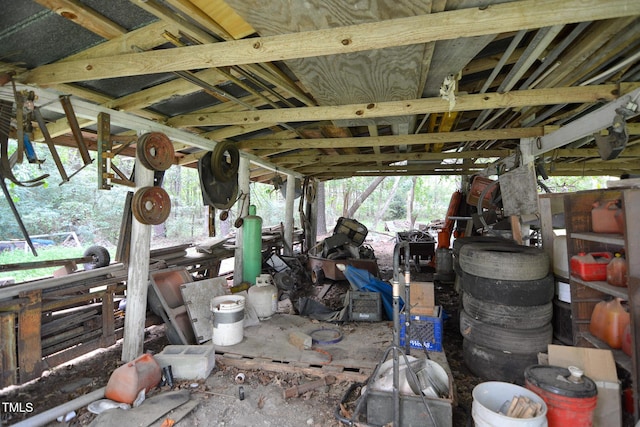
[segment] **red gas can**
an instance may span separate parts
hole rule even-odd
[[[162,376],[161,368],[151,354],[143,354],[134,360],[123,365],[114,370],[110,377],[105,390],[105,398],[124,403],[132,404],[142,389],[146,392],[160,383]]]
[[[593,423],[593,415],[597,402],[597,387],[593,380],[583,375],[583,371],[576,367],[567,368],[545,365],[534,365],[525,369],[525,387],[540,396],[545,402],[547,406],[547,419],[549,427],[591,427]]]
[[[570,262],[570,269],[572,274],[577,276],[586,281],[605,281],[607,277],[607,265],[613,259],[613,254],[609,252],[603,252],[583,253],[572,256]]]

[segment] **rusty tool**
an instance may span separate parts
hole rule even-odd
[[[309,391],[325,386],[333,384],[336,382],[336,376],[328,375],[321,379],[317,380],[298,386],[294,386],[284,390],[283,394],[285,399],[299,396]]]

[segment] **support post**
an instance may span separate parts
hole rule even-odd
[[[102,299],[102,328],[101,347],[108,347],[116,343],[115,333],[114,306],[114,295],[117,285],[113,284],[108,286]]]
[[[0,381],[0,387],[3,388],[17,383],[17,354],[15,328],[15,312],[8,312],[6,313],[0,313],[0,366],[1,370]]]
[[[242,211],[237,213],[240,218],[248,215],[248,210],[250,203],[250,190],[249,186],[250,178],[250,161],[243,156],[241,156],[239,161],[238,180],[239,194],[241,194],[248,199],[241,203]],[[234,285],[239,285],[242,281],[243,262],[242,259],[242,240],[243,236],[242,231],[242,226],[236,231],[236,247],[234,253]]]
[[[122,361],[129,362],[142,354],[143,349],[149,274],[149,265],[151,233],[151,225],[142,224],[133,216],[132,220],[130,254],[128,269],[127,292],[127,315],[125,316]],[[135,167],[135,176],[136,190],[148,186],[153,186],[154,180],[154,172],[145,167],[136,156]]]
[[[284,230],[284,255],[291,256],[293,255],[293,249],[294,213],[295,185],[295,177],[289,174],[286,183],[285,213]]]
[[[42,303],[41,298],[42,293],[41,290],[34,290],[20,293],[20,298],[27,298],[28,302],[20,310],[18,316],[18,356],[19,378],[21,384],[39,377],[42,372],[41,317],[42,313],[41,308]]]

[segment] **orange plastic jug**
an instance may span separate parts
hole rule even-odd
[[[607,278],[608,283],[614,286],[623,287],[627,287],[627,267],[626,260],[622,257],[620,253],[616,253],[614,258],[607,264],[606,272]]]
[[[606,302],[604,301],[599,302],[594,309],[591,320],[590,331],[596,337],[604,341],[613,349],[620,349],[622,346],[624,331],[627,326],[630,322],[630,314],[622,307],[620,298],[616,298]]]
[[[114,370],[110,377],[105,390],[105,398],[124,403],[132,404],[142,389],[146,392],[160,383],[162,376],[161,368],[151,354],[143,354],[134,360],[121,366]]]
[[[623,234],[623,224],[624,220],[622,214],[622,210],[620,204],[620,200],[611,200],[602,202],[598,201],[593,204],[593,208],[591,212],[592,222],[592,228],[595,233],[606,233]]]

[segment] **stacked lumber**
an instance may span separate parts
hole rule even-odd
[[[525,396],[514,396],[510,403],[508,404],[508,408],[504,415],[514,418],[533,418],[538,416],[542,414],[542,410],[543,406],[542,403],[535,402],[529,398]]]

